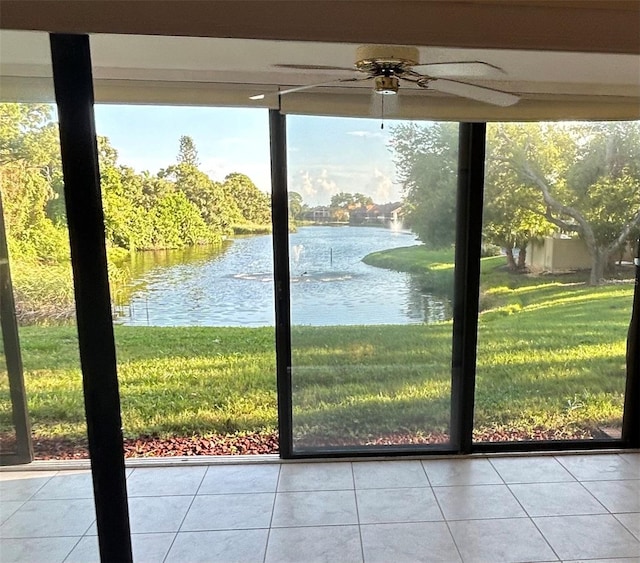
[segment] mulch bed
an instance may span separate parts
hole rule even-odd
[[[143,436],[136,438],[124,438],[125,458],[187,456],[210,455],[230,455],[269,454],[278,452],[278,438],[275,434],[250,434],[245,436],[229,435],[220,435],[208,437],[195,436],[160,438],[156,436]],[[87,440],[72,440],[61,438],[39,438],[33,441],[34,455],[35,459],[42,460],[83,459],[89,458]]]
[[[278,454],[278,433],[254,433],[244,435],[178,436],[163,438],[152,436],[141,436],[137,438],[124,438],[125,458],[188,456],[247,455]],[[406,445],[417,444],[440,444],[449,441],[449,436],[444,433],[417,434],[405,433],[390,433],[385,435],[359,438],[347,437],[337,439],[333,437],[306,437],[294,440],[297,447]],[[474,440],[484,442],[501,442],[505,441],[587,439],[594,437],[590,430],[574,430],[570,431],[541,429],[535,429],[526,433],[510,430],[496,430],[474,433]],[[88,458],[87,440],[59,438],[38,438],[33,441],[35,460],[68,460]],[[7,454],[10,450],[8,436],[0,436],[1,451]]]

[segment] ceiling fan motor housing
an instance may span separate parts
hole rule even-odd
[[[419,52],[417,48],[413,47],[378,45],[363,45],[356,50],[356,61],[355,65],[358,70],[377,76],[392,77],[395,75],[399,75],[418,64],[419,56]]]

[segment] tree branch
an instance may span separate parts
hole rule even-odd
[[[633,220],[627,223],[616,240],[607,247],[607,252],[612,253],[616,251],[625,244],[626,241],[628,240],[633,229],[640,226],[640,212],[638,212]]]
[[[573,225],[566,222],[552,215],[550,207],[547,207],[546,211],[543,215],[548,221],[565,231],[574,232],[581,234],[582,232],[580,226]]]
[[[546,204],[559,214],[571,217],[579,224],[580,230],[575,227],[568,229],[581,234],[589,248],[594,250],[597,246],[594,233],[588,222],[578,210],[570,206],[564,205],[552,196],[549,187],[546,183],[533,169],[530,163],[525,157],[522,162],[522,170],[526,178],[532,181],[537,188],[541,191],[544,200]],[[552,223],[557,224],[557,222],[548,214],[547,217]]]

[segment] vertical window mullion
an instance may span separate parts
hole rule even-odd
[[[89,37],[85,35],[51,34],[50,39],[55,93],[58,111],[65,200],[71,250],[80,358],[82,371],[89,450],[91,463],[101,561],[132,561],[131,544],[127,500],[122,428],[106,254],[104,224],[99,175],[97,144],[93,109],[94,101]]]
[[[459,133],[458,173],[453,320],[451,441],[461,454],[471,453],[474,410],[476,358],[482,229],[486,123],[461,123]]]
[[[279,451],[282,458],[292,458],[292,396],[291,373],[291,339],[290,306],[289,243],[288,234],[289,224],[287,177],[286,134],[286,117],[277,110],[269,110],[271,158],[272,208],[274,263],[274,282],[276,349],[278,410]]]

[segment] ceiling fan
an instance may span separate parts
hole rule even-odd
[[[479,86],[457,78],[483,77],[505,73],[500,67],[481,61],[466,61],[442,62],[419,64],[419,50],[414,47],[374,45],[363,45],[356,50],[356,61],[353,68],[323,65],[287,64],[277,64],[272,66],[289,69],[325,71],[358,71],[366,76],[339,78],[328,81],[285,89],[273,94],[284,95],[327,85],[373,80],[374,91],[383,95],[397,94],[400,88],[400,80],[410,82],[421,88],[453,95],[503,107],[517,103],[520,99],[517,95],[497,89]],[[264,99],[267,94],[257,94],[249,98],[253,100]],[[423,69],[422,73],[415,69]]]

